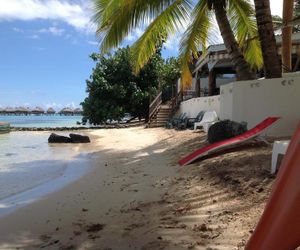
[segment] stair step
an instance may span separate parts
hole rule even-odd
[[[168,114],[158,114],[157,117],[169,118],[171,116]]]
[[[160,111],[157,113],[166,114],[170,114],[172,112],[170,111]]]
[[[164,127],[164,124],[151,124],[147,127],[150,128],[163,127]]]

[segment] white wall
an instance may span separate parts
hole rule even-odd
[[[293,76],[276,79],[271,79],[235,82],[221,86],[220,105],[220,119],[228,119],[240,122],[245,120],[248,124],[248,129],[253,127],[264,119],[270,116],[280,116],[281,120],[271,128],[267,130],[267,134],[273,136],[288,136],[292,135],[300,119],[300,77]]]
[[[223,85],[226,84],[230,83],[230,82],[234,81],[235,78],[216,78],[216,87],[219,88]],[[200,78],[200,82],[201,88],[207,88],[208,90],[208,78]]]
[[[199,112],[202,111],[208,111],[215,110],[219,116],[220,112],[220,96],[213,96],[211,97],[202,97],[190,99],[181,103],[180,107],[179,112],[180,113],[186,112],[188,115],[188,117],[196,117]]]

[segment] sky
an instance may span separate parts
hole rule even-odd
[[[97,39],[94,32],[94,27],[90,21],[91,13],[91,3],[87,0],[0,0],[0,107],[15,106],[26,106],[30,107],[41,106],[45,108],[52,107],[58,110],[66,106],[71,107],[78,107],[87,95],[86,90],[86,81],[89,77],[94,66],[93,61],[88,57],[91,53],[99,51]],[[168,40],[163,53],[163,57],[176,56],[178,52],[179,37],[175,35]],[[270,0],[272,13],[281,16],[282,12],[282,0]],[[130,44],[142,34],[142,29],[136,29],[125,39],[123,46]]]

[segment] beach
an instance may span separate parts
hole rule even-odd
[[[80,146],[85,149],[85,159],[90,169],[80,178],[55,191],[7,215],[0,217],[0,249],[150,249],[243,249],[262,213],[274,179],[269,173],[271,158],[271,147],[260,143],[251,143],[239,149],[183,167],[179,167],[178,160],[206,143],[206,135],[201,132],[167,130],[163,128],[150,129],[138,128],[92,130],[83,132],[92,138],[92,144]]]

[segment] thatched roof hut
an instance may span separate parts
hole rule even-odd
[[[75,109],[74,109],[73,113],[76,115],[82,115],[83,111],[81,108],[77,108]]]
[[[31,111],[31,110],[25,107],[20,106],[22,107],[17,107],[15,108],[15,112],[13,113],[18,114],[25,114],[26,115],[30,113]]]
[[[64,115],[73,115],[74,114],[74,110],[70,108],[66,107],[62,109],[59,113],[59,114]]]
[[[47,109],[49,110],[46,111],[47,114],[54,114],[57,112],[51,107]]]
[[[15,109],[11,107],[8,107],[4,109],[4,113],[7,114],[15,114]]]
[[[41,108],[41,107],[37,107],[31,110],[32,115],[33,114],[40,115],[40,114],[44,114],[45,113],[44,109]]]

